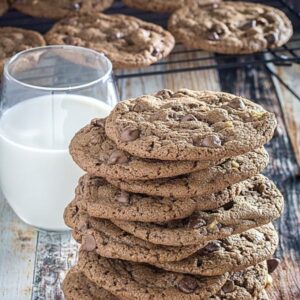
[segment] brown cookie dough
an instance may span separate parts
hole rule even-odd
[[[203,196],[221,191],[232,185],[247,179],[261,172],[267,165],[269,160],[267,152],[262,148],[260,148],[242,155],[229,159],[217,166],[210,167],[210,168],[189,174],[171,178],[153,180],[141,181],[114,180],[107,178],[110,183],[123,190],[135,193],[144,193],[149,195],[167,197],[182,198],[186,197]]]
[[[276,124],[275,115],[266,111],[260,106],[244,98],[223,92],[201,91],[193,91],[186,89],[182,89],[176,92],[165,90],[159,92],[154,95],[148,95],[120,102],[114,109],[107,119],[105,127],[106,133],[117,145],[117,147],[139,157],[151,158],[163,160],[189,160],[214,161],[246,153],[260,147],[270,140],[273,135]]]
[[[169,271],[192,274],[195,275],[214,276],[223,274],[227,272],[231,273],[240,271],[244,269],[255,265],[272,257],[278,244],[278,236],[276,231],[272,224],[268,224],[254,229],[251,229],[241,234],[233,235],[222,240],[213,241],[207,244],[207,246],[201,249],[195,254],[185,259],[178,262],[171,262],[160,264],[154,264],[158,267]]]
[[[231,54],[251,53],[261,51],[270,48],[275,48],[283,45],[289,40],[293,33],[292,23],[282,11],[270,6],[254,3],[231,1],[224,1],[217,5],[204,7],[198,6],[186,6],[176,11],[171,17],[169,21],[169,29],[174,35],[177,41],[182,43],[188,48],[199,48],[208,51]]]
[[[13,8],[23,13],[31,16],[40,18],[59,19],[66,17],[70,14],[78,12],[82,13],[91,12],[99,12],[104,10],[108,8],[113,4],[113,0],[11,0]]]
[[[43,37],[39,33],[34,31],[11,27],[1,27],[0,30],[0,74],[2,73],[4,65],[7,59],[8,59],[17,53],[24,50],[45,45],[45,41]]]
[[[183,6],[195,4],[204,5],[219,3],[222,0],[149,0],[123,0],[124,3],[128,6],[133,8],[138,9],[156,12],[172,12]]]
[[[210,166],[219,164],[222,161],[205,161],[201,162],[193,161],[167,161],[144,159],[131,155],[125,151],[119,150],[114,142],[107,138],[104,127],[105,125],[105,119],[94,119],[91,123],[80,130],[71,141],[70,148],[70,152],[75,162],[84,170],[91,175],[105,177],[109,177],[113,179],[140,180],[144,180],[171,177],[189,173],[208,168]]]
[[[8,4],[7,0],[1,0],[0,3],[0,16],[4,15],[8,9]]]
[[[118,297],[134,300],[186,300],[205,300],[219,291],[226,281],[228,274],[215,277],[210,277],[192,276],[183,274],[164,271],[150,266],[119,260],[113,260],[102,257],[93,252],[80,251],[78,267],[90,281],[94,282],[96,285],[105,289]]]
[[[113,223],[124,230],[140,238],[156,244],[175,246],[194,244],[205,242],[218,239],[222,239],[231,235],[241,233],[252,228],[258,227],[269,223],[280,216],[283,210],[284,203],[282,194],[271,181],[262,175],[257,175],[252,181],[248,181],[248,186],[237,196],[230,202],[219,209],[205,212],[199,211],[187,218],[159,224],[155,223],[129,222],[116,220],[112,220]]]
[[[97,13],[92,14],[83,14],[69,17],[58,22],[52,28],[45,36],[47,42],[51,45],[71,45],[87,47],[103,53],[112,61],[114,68],[132,68],[146,66],[150,65],[167,56],[173,48],[175,43],[173,36],[161,27],[157,25],[140,20],[134,17],[123,15],[108,15]]]
[[[196,252],[205,246],[205,243],[197,245],[177,247],[156,245],[138,238],[122,230],[116,226],[109,220],[103,220],[90,217],[79,209],[79,208],[74,201],[66,208],[64,217],[67,225],[74,230],[73,235],[76,240],[82,244],[82,249],[96,252],[104,257],[116,259],[121,259],[135,262],[148,263],[152,264],[182,260]]]
[[[92,282],[86,278],[86,276],[75,268],[72,268],[67,274],[63,282],[62,287],[64,294],[66,300],[117,300],[119,299],[104,289],[97,286]]]

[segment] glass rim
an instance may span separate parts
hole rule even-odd
[[[63,91],[70,91],[82,89],[92,86],[100,82],[106,81],[112,73],[112,62],[108,59],[104,53],[99,52],[92,49],[78,46],[66,45],[47,45],[49,46],[44,46],[27,49],[17,53],[13,56],[5,63],[4,68],[3,76],[25,87],[40,90],[52,92],[58,91],[62,92]],[[69,87],[44,87],[36,85],[26,83],[22,81],[17,79],[10,73],[8,69],[10,64],[11,64],[19,58],[26,53],[34,52],[35,51],[45,49],[45,50],[50,49],[56,49],[54,48],[61,49],[74,49],[87,51],[91,53],[95,54],[103,59],[107,64],[107,68],[106,72],[102,76],[95,80],[88,82],[87,83]]]

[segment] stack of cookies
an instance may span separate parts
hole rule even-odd
[[[270,274],[276,269],[279,260],[272,258],[278,243],[278,236],[271,222],[281,215],[283,208],[283,197],[271,180],[259,174],[268,164],[268,155],[262,146],[272,138],[276,123],[275,116],[249,100],[222,92],[194,91],[183,89],[176,92],[164,90],[155,94],[120,102],[106,119],[96,119],[77,133],[70,145],[70,151],[74,160],[87,174],[80,179],[76,191],[76,197],[65,210],[65,221],[73,230],[73,236],[81,245],[78,264],[68,273],[63,284],[63,289],[67,299],[204,299],[216,300],[225,299],[268,299],[265,289],[271,282]]]

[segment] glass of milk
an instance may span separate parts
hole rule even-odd
[[[86,48],[68,46],[49,46],[22,51],[7,62],[4,68],[1,93],[0,112],[0,181],[3,194],[14,211],[24,222],[40,229],[58,231],[67,230],[63,220],[63,212],[65,207],[73,198],[78,179],[83,173],[75,164],[69,155],[68,148],[70,141],[76,132],[96,117],[106,117],[118,100],[117,90],[112,75],[112,63],[102,54]]]

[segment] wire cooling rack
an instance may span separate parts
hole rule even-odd
[[[118,73],[116,79],[130,78],[144,76],[151,76],[183,72],[190,72],[211,69],[222,70],[236,68],[250,68],[263,65],[267,71],[277,78],[284,86],[300,100],[300,96],[287,85],[269,66],[270,63],[277,65],[288,67],[300,63],[300,0],[247,0],[256,3],[263,3],[283,10],[289,17],[293,23],[295,34],[288,44],[276,49],[270,49],[256,54],[248,55],[238,55],[232,56],[228,55],[210,54],[205,53],[200,50],[188,50],[178,43],[169,57],[149,67],[141,69],[126,70]],[[12,26],[25,28],[35,30],[44,33],[50,29],[54,22],[51,20],[30,17],[13,10],[0,18],[0,26]],[[133,9],[127,7],[119,0],[105,13],[112,14],[116,14],[120,13],[134,16],[144,20],[158,24],[166,28],[169,15],[165,14],[152,13]]]

